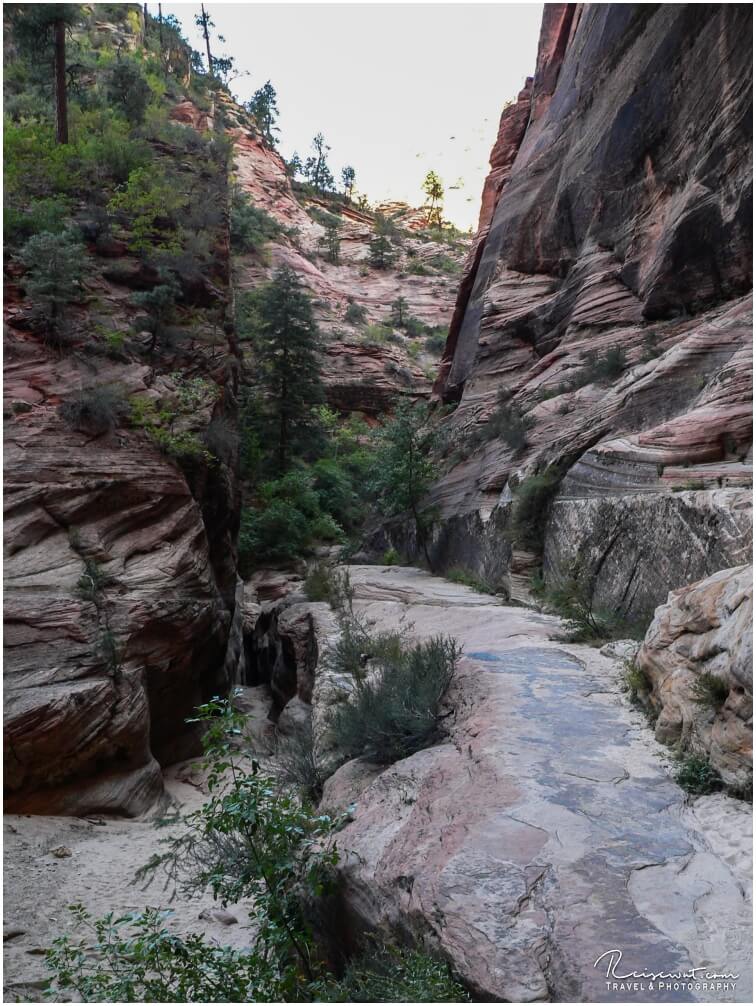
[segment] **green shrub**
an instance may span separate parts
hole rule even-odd
[[[406,271],[412,275],[420,275],[424,276],[431,275],[431,271],[418,259],[413,259],[408,263]]]
[[[58,234],[65,230],[71,211],[69,199],[57,196],[33,199],[23,209],[12,205],[7,205],[4,211],[3,225],[5,242],[13,244],[23,241],[32,236],[43,232]]]
[[[176,176],[166,171],[156,172],[144,166],[130,172],[127,185],[112,198],[108,205],[109,211],[121,217],[130,231],[129,247],[132,251],[143,254],[158,250],[177,252],[181,250],[181,240],[176,225],[181,212],[186,209],[189,200]]]
[[[303,554],[310,541],[310,527],[307,517],[294,505],[283,500],[274,500],[259,511],[246,507],[242,512],[238,544],[240,569],[245,576],[261,561],[271,560],[275,562],[291,560]]]
[[[453,1002],[458,1003],[471,1001],[468,993],[453,977],[447,964],[414,949],[389,946],[379,946],[363,956],[348,962],[342,980],[326,988],[323,1002]]]
[[[601,356],[593,351],[589,351],[583,355],[583,366],[577,374],[573,383],[573,387],[579,387],[593,383],[601,383],[613,380],[620,376],[627,367],[627,355],[623,346],[611,346]]]
[[[333,708],[329,719],[329,727],[337,747],[350,758],[363,757],[380,764],[389,764],[432,744],[440,734],[441,703],[451,682],[460,653],[456,640],[440,637],[408,647],[396,646],[394,653],[372,654],[370,637],[355,662],[354,642],[358,640],[362,630],[358,628],[351,642],[352,650],[354,689],[347,700]],[[373,665],[369,674],[364,671],[366,660],[371,660]]]
[[[317,803],[321,797],[327,776],[326,772],[316,750],[311,719],[285,736],[279,736],[276,745],[273,772],[276,778],[285,785],[294,787],[303,799]]]
[[[85,388],[66,399],[59,407],[58,412],[65,422],[75,429],[95,435],[101,435],[112,430],[130,414],[130,405],[122,390],[114,386],[106,385]]]
[[[401,565],[402,561],[401,557],[396,549],[390,546],[383,554],[381,561],[383,565],[390,566]]]
[[[447,255],[441,253],[437,253],[430,257],[427,261],[433,268],[442,273],[453,276],[458,275],[462,269],[461,263]]]
[[[83,599],[94,603],[98,601],[111,579],[93,558],[84,558],[84,571],[83,571],[77,582],[77,595]]]
[[[716,711],[723,706],[729,695],[730,688],[728,682],[716,674],[705,672],[697,676],[692,686],[693,701],[702,706],[708,707]]]
[[[649,681],[642,669],[635,662],[629,661],[625,665],[624,676],[624,683],[625,689],[629,694],[631,701],[638,702],[645,698],[650,691],[651,686]]]
[[[721,778],[706,756],[690,754],[681,760],[680,764],[675,773],[675,780],[682,789],[693,795],[702,795],[711,793],[721,789],[723,784]]]
[[[367,312],[365,307],[355,302],[350,302],[347,306],[344,317],[345,321],[352,324],[360,324],[364,323],[367,317]]]
[[[23,282],[26,293],[31,299],[35,316],[47,326],[46,336],[50,342],[61,344],[64,335],[68,305],[81,296],[82,282],[87,270],[88,257],[84,248],[70,232],[55,234],[44,232],[30,238],[23,247],[19,256],[26,270]]]
[[[447,332],[445,328],[436,328],[425,338],[425,347],[428,352],[439,356],[445,349],[447,338]]]
[[[545,525],[549,507],[560,486],[562,476],[556,468],[548,468],[544,472],[526,477],[513,489],[513,499],[509,530],[515,544],[522,548],[538,551],[542,550]]]
[[[113,105],[120,107],[127,120],[133,125],[137,125],[143,122],[147,106],[152,96],[152,91],[139,66],[131,60],[121,57],[115,64],[111,72],[108,84],[108,98]]]
[[[392,329],[386,325],[381,323],[369,324],[363,329],[362,334],[364,341],[370,343],[378,345],[382,345],[388,342],[392,334]]]
[[[230,231],[232,247],[237,253],[259,253],[267,243],[283,234],[284,229],[277,220],[264,210],[252,204],[248,195],[241,189],[235,188],[232,195],[230,219]]]
[[[309,571],[304,583],[304,591],[309,601],[317,602],[327,602],[336,612],[347,613],[351,611],[354,592],[348,570],[340,570],[321,562],[313,566]]]

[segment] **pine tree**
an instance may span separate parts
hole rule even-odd
[[[282,473],[287,470],[296,456],[306,454],[318,441],[319,429],[314,407],[324,400],[319,358],[320,336],[313,314],[311,302],[293,271],[285,266],[276,271],[272,280],[257,292],[252,323],[252,334],[264,403],[262,409],[262,442],[272,444],[277,470]]]
[[[331,148],[326,142],[322,133],[318,133],[313,139],[312,145],[315,155],[307,158],[303,170],[305,175],[316,190],[322,193],[333,190],[335,180],[327,163],[327,155]]]
[[[276,145],[278,139],[273,135],[279,131],[275,124],[279,113],[277,105],[277,94],[271,82],[267,81],[262,88],[258,89],[247,104],[247,108],[254,120],[257,127],[262,135],[265,142],[272,147]]]
[[[26,270],[23,280],[25,290],[32,302],[35,316],[44,321],[47,327],[48,342],[62,343],[66,320],[66,308],[81,295],[81,284],[86,272],[87,255],[84,247],[70,233],[56,234],[43,232],[30,238],[21,250],[20,259]]]
[[[422,188],[426,195],[426,212],[428,224],[442,226],[442,219],[444,188],[441,180],[434,170],[430,170],[423,181]]]
[[[408,302],[403,296],[399,296],[391,305],[391,322],[398,327],[404,327],[406,323],[407,319]]]
[[[430,569],[432,565],[427,540],[434,514],[422,505],[437,473],[432,455],[436,442],[436,435],[430,426],[427,407],[402,401],[398,407],[394,417],[387,422],[376,435],[377,448],[372,467],[371,489],[375,493],[383,515],[394,516],[408,513],[414,524],[418,543]]]
[[[333,264],[338,264],[340,257],[340,251],[341,241],[339,233],[342,225],[335,219],[324,224],[326,233],[320,238],[319,243],[324,249],[326,259]]]
[[[56,139],[59,144],[68,144],[67,76],[66,71],[66,35],[69,28],[76,23],[80,16],[80,5],[67,3],[45,4],[23,4],[7,5],[9,20],[14,40],[19,47],[30,59],[33,67],[40,66],[44,79],[52,85],[55,97],[56,123]]]
[[[344,195],[347,201],[351,201],[352,195],[356,180],[356,173],[354,168],[348,165],[343,168],[341,174],[342,182],[344,186]]]

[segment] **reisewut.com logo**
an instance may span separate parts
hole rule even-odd
[[[734,992],[739,974],[717,972],[709,967],[695,967],[684,971],[666,972],[653,972],[645,970],[623,972],[620,968],[623,952],[618,949],[611,949],[601,954],[594,963],[594,967],[606,967],[606,991],[619,992],[665,992],[669,991],[716,992]]]

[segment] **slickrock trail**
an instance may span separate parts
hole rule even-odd
[[[463,977],[484,997],[516,1001],[750,1001],[750,807],[721,794],[690,801],[664,767],[665,754],[640,714],[630,708],[620,689],[618,665],[589,648],[552,641],[559,620],[521,608],[506,607],[485,596],[411,568],[352,567],[357,609],[384,629],[412,625],[414,635],[451,634],[465,646],[450,702],[454,710],[448,739],[376,774],[347,763],[327,784],[325,802],[355,803],[354,818],[341,835],[342,848],[353,851],[344,870],[349,904],[365,922],[395,924],[421,934],[430,928]],[[598,955],[611,950],[623,951],[616,973],[686,971],[693,967],[741,975],[734,990],[657,989],[646,993],[607,987],[607,958],[594,968]]]

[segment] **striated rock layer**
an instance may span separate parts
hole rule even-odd
[[[749,565],[726,570],[670,594],[667,603],[658,609],[637,659],[638,665],[651,683],[650,703],[659,713],[656,728],[657,739],[705,754],[729,785],[747,785],[752,769],[753,603],[753,569]],[[696,689],[703,675],[721,681],[725,696],[713,696],[708,704]]]
[[[546,579],[557,579],[577,553],[599,560],[608,525],[617,530],[608,600],[633,615],[662,603],[669,589],[748,560],[750,543],[744,493],[720,491],[751,487],[751,119],[752,95],[751,11],[744,5],[596,5],[546,4],[535,75],[504,111],[483,196],[479,232],[467,262],[435,391],[456,409],[442,423],[455,449],[431,499],[445,521],[475,513],[486,535],[490,516],[505,508],[521,479],[552,466],[562,479],[546,530]],[[505,393],[510,418],[519,416],[526,437],[486,436],[486,424]],[[642,529],[625,515],[637,511],[650,537],[641,564],[631,540]],[[446,553],[449,536],[439,531],[434,554],[440,568],[460,562]],[[470,547],[470,565],[480,565],[479,548]]]

